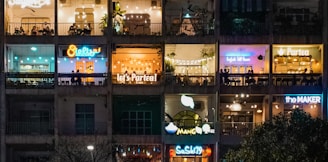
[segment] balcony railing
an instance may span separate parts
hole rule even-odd
[[[322,84],[322,77],[320,73],[317,73],[313,74],[273,74],[273,85],[278,86],[321,86]]]
[[[248,122],[222,122],[221,125],[221,135],[226,136],[232,135],[243,136],[249,135],[253,130],[256,126],[261,125],[261,121],[260,123]]]
[[[59,73],[58,76],[58,85],[61,86],[79,86],[77,85],[84,86],[103,86],[107,85],[107,73],[89,73],[91,74],[83,73]]]
[[[190,75],[186,75],[172,74],[168,73],[164,76],[166,76],[165,81],[166,85],[170,85],[185,86],[211,86],[215,85],[215,75],[213,74],[198,74]]]
[[[31,36],[53,36],[55,33],[54,28],[54,24],[52,23],[28,23],[14,22],[10,22],[6,32],[7,35],[12,35]]]
[[[47,23],[47,25],[43,23],[28,23],[14,22],[10,22],[7,31],[6,30],[7,35],[31,36],[43,36],[48,35],[53,36],[55,33],[54,23]],[[73,25],[70,23],[58,23],[58,35],[66,35],[87,36],[94,36],[105,35],[100,27],[99,23],[90,23],[90,29],[92,30],[87,30],[82,26],[83,27],[78,26],[78,28],[74,31],[73,32],[69,30],[71,25]],[[44,29],[45,26],[49,26],[49,29]]]
[[[77,125],[74,121],[61,121],[60,123],[59,121],[59,125],[58,132],[59,130],[59,135],[103,135],[107,134],[107,122],[94,122],[90,123],[86,122],[82,124]]]
[[[52,122],[7,122],[6,129],[6,133],[9,135],[49,135],[54,133],[54,129],[53,124]]]
[[[167,32],[167,35],[178,36],[201,36],[210,35],[214,35],[214,29],[212,26],[214,25],[211,23],[188,23],[185,22],[181,23],[172,23],[169,28]]]
[[[23,88],[21,89],[28,88],[39,88],[43,89],[54,88],[54,73],[27,73],[13,72],[10,72],[6,73],[6,88]]]
[[[116,31],[116,29],[114,28],[112,29],[115,36],[116,35],[122,35],[131,36],[146,35],[157,36],[161,36],[162,34],[162,23],[151,23],[151,24],[147,26],[146,24],[139,24],[135,23],[137,24],[130,24],[130,26],[128,27],[123,27],[123,31]]]
[[[72,23],[58,23],[58,35],[65,35],[82,36],[97,36],[104,35],[104,34],[100,26],[100,23],[90,23],[90,30],[85,29],[85,27],[83,26],[79,26],[79,24],[77,24],[77,29],[72,31],[71,29],[70,31],[70,25],[71,27]]]
[[[224,74],[220,74],[220,79],[221,85],[230,86],[248,86],[252,85],[263,86],[268,86],[269,84],[269,75],[267,74],[244,74],[246,73],[240,74],[235,73],[231,74],[227,74],[226,77]]]

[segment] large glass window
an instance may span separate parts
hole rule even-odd
[[[160,48],[142,48],[134,47],[136,48],[126,47],[127,48],[121,47],[123,48],[116,48],[115,53],[112,54],[112,82],[120,84],[159,84],[162,78],[162,57],[160,52]]]
[[[75,126],[76,134],[93,134],[94,132],[95,123],[94,104],[76,104],[75,109],[76,107],[75,118]]]
[[[152,113],[147,111],[125,111],[127,112],[122,112],[121,121],[122,130],[124,134],[139,134],[137,135],[151,134],[151,129],[152,125],[151,123]]]
[[[20,1],[6,0],[5,19],[5,29],[8,35],[54,35],[54,6],[55,0],[32,1]]]
[[[321,73],[322,71],[322,45],[273,45],[273,73],[292,74],[304,73],[305,69],[307,68],[306,73],[310,73],[311,71],[314,73]]]
[[[58,34],[61,35],[102,35],[103,24],[107,19],[107,0],[58,0]]]
[[[215,51],[216,49],[214,44],[194,44],[190,45],[186,44],[166,44],[165,47],[165,71],[167,74],[171,74],[176,76],[175,80],[173,80],[174,83],[186,85],[193,85],[214,84],[215,80],[214,81],[215,69],[215,57],[216,59]]]
[[[107,69],[108,68],[107,64],[106,49],[104,45],[70,45],[59,45],[59,52],[57,60],[58,68],[57,70],[59,74],[59,84],[62,85],[104,85],[106,81]]]

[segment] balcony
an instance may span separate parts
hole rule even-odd
[[[58,85],[61,86],[106,86],[107,84],[107,73],[74,73],[76,74],[70,73],[59,73],[58,76]]]
[[[49,122],[7,122],[6,129],[6,134],[9,135],[50,135],[54,134],[54,130],[53,123]]]
[[[72,24],[66,23],[58,23],[58,35],[63,36],[99,36],[105,35],[104,34],[103,28],[102,30],[101,27],[100,23],[89,23],[89,27],[77,26],[76,29],[73,29],[71,28]]]
[[[59,135],[69,136],[74,135],[106,135],[107,133],[107,122],[95,122],[91,123],[77,124],[73,121],[62,121],[60,122],[59,123],[58,130]]]
[[[7,35],[22,36],[53,36],[55,33],[54,28],[54,24],[52,23],[29,23],[13,22],[9,22],[9,26],[7,29],[6,33]]]
[[[11,89],[50,89],[54,88],[54,73],[28,73],[12,72],[8,72],[10,73],[6,73],[6,88]]]
[[[222,122],[221,125],[221,135],[224,136],[239,136],[244,137],[250,134],[255,127],[262,124],[260,121],[260,123],[248,122]]]
[[[269,74],[250,74],[244,73],[240,74],[234,73],[233,74],[229,74],[226,76],[223,75],[225,74],[220,74],[220,81],[221,85],[228,86],[268,86],[269,84]]]
[[[143,22],[141,23],[126,23],[122,31],[118,30],[116,29],[118,28],[113,27],[113,29],[112,29],[114,33],[113,33],[114,35],[125,36],[161,36],[162,34],[162,23],[154,23],[146,24]]]

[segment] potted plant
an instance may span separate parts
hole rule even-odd
[[[99,26],[101,30],[104,34],[106,34],[108,22],[108,14],[104,14],[104,15],[101,19],[101,23],[100,21]]]

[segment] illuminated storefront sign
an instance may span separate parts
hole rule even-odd
[[[203,148],[201,147],[203,146],[197,146],[197,145],[195,146],[191,145],[187,145],[183,147],[179,145],[177,145],[175,149],[176,155],[202,155]]]
[[[289,47],[285,49],[281,48],[277,51],[278,55],[281,56],[309,56],[310,54],[309,50],[297,49],[293,49]]]
[[[185,135],[193,135],[210,134],[214,134],[215,132],[215,130],[211,128],[209,124],[206,123],[202,125],[202,127],[197,126],[194,128],[179,128],[172,122],[170,122],[165,128],[165,129],[168,134]]]
[[[123,75],[117,74],[117,81],[121,82],[124,81],[122,82],[127,81],[137,81],[135,82],[147,81],[156,82],[157,80],[157,74],[151,75],[139,75],[134,73],[132,74],[130,75],[132,76],[125,74],[121,74]]]
[[[15,5],[21,5],[22,8],[28,7],[35,8],[40,8],[44,5],[50,5],[50,0],[9,0],[7,1],[10,6]]]
[[[321,96],[285,96],[285,103],[298,104],[304,103],[309,104],[314,104],[321,103]]]
[[[69,45],[68,50],[67,48],[67,52],[66,52],[68,57],[93,57],[97,54],[101,53],[101,47],[93,48],[93,49],[86,47],[85,46],[81,48],[77,48],[77,46],[75,45]]]
[[[237,62],[250,62],[251,61],[249,57],[243,56],[227,56],[226,59],[226,61],[230,62],[228,63]]]

